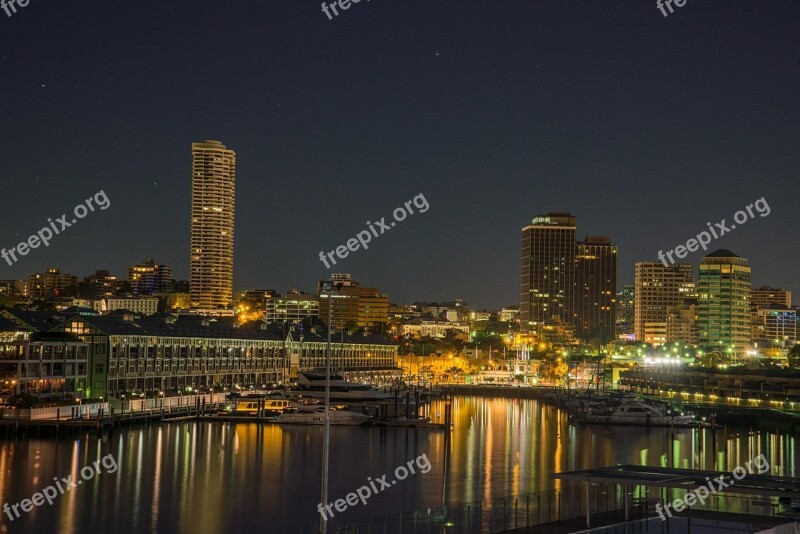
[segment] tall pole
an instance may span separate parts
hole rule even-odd
[[[332,282],[326,282],[328,293],[328,322],[326,364],[325,410],[324,443],[322,465],[322,478],[321,501],[322,506],[326,505],[328,501],[328,478],[330,435],[330,381],[331,359],[331,332],[332,310]],[[320,513],[320,533],[325,534],[327,529],[327,521]]]

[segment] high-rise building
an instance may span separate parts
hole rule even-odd
[[[792,305],[791,300],[791,291],[767,286],[751,289],[751,306],[755,308],[765,308],[774,304],[783,306],[789,309]]]
[[[148,295],[152,293],[164,291],[167,285],[172,280],[172,269],[165,265],[156,264],[154,259],[145,259],[143,263],[128,267],[128,281],[135,295],[141,294]]]
[[[636,340],[656,345],[662,344],[666,342],[667,307],[681,303],[694,289],[692,280],[693,268],[691,264],[678,264],[665,266],[660,262],[639,262],[635,264],[634,305],[634,332]]]
[[[605,343],[613,339],[615,334],[615,317],[617,266],[617,247],[613,246],[609,237],[589,236],[583,242],[577,242],[575,271],[576,287],[574,295],[574,309],[572,322],[575,327],[576,336],[586,341],[597,340],[601,343]]]
[[[331,323],[335,329],[339,329],[355,327],[376,327],[388,323],[388,313],[389,305],[388,296],[379,292],[377,288],[360,287],[359,282],[352,279],[349,274],[339,274],[333,273],[331,279],[335,287],[331,304]],[[319,309],[320,320],[327,324],[328,320],[328,294],[323,291],[323,280],[318,283]]]
[[[618,336],[626,336],[633,335],[634,321],[634,310],[635,286],[631,285],[625,285],[622,290],[617,292],[616,305],[616,323]]]
[[[219,141],[207,141],[192,144],[192,203],[190,289],[192,307],[210,309],[231,306],[233,299],[233,270],[236,155]]]
[[[706,350],[714,350],[723,353],[739,353],[745,350],[751,339],[750,284],[751,269],[746,259],[741,258],[728,250],[720,249],[704,257],[700,265],[698,288],[699,297],[698,316],[698,332],[700,345]]]
[[[534,217],[531,224],[522,229],[521,265],[520,324],[522,332],[542,332],[546,323],[553,322],[572,324],[573,294],[575,285],[576,219],[572,214],[554,212]]]

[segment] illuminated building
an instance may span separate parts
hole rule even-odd
[[[534,217],[531,224],[522,229],[521,263],[520,322],[522,332],[541,332],[545,324],[553,321],[561,323],[571,323],[573,304],[572,298],[575,284],[576,220],[574,216],[568,213],[553,213]]]
[[[172,278],[172,269],[167,266],[158,264],[152,259],[145,259],[144,263],[131,266],[128,269],[128,281],[135,295],[142,294],[146,295],[157,292],[163,291]]]
[[[720,249],[704,257],[700,265],[698,288],[699,297],[698,302],[699,343],[707,350],[738,353],[744,351],[750,342],[751,333],[750,294],[751,289],[750,280],[751,270],[746,260],[725,249]]]
[[[65,289],[78,285],[78,277],[65,273],[61,273],[59,269],[55,268],[50,268],[44,273],[31,274],[28,278],[26,289],[26,293],[29,298],[36,300],[43,300],[56,296]]]
[[[572,322],[575,327],[576,337],[585,340],[598,340],[601,344],[614,339],[615,329],[616,285],[617,277],[617,249],[608,237],[591,236],[577,243],[575,273],[576,287],[574,297],[574,309]]]
[[[659,345],[666,342],[667,318],[667,310],[668,306],[679,304],[694,291],[692,279],[693,273],[693,268],[691,264],[678,264],[665,266],[660,262],[637,262],[635,266],[634,305],[634,332],[636,341],[643,341],[650,344]]]
[[[218,141],[206,141],[192,144],[192,187],[190,289],[192,307],[204,309],[224,308],[231,306],[233,299],[234,208],[236,163],[235,152]]]

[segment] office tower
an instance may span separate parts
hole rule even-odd
[[[577,242],[575,271],[576,287],[574,295],[574,307],[573,320],[576,336],[585,341],[596,341],[604,344],[615,337],[615,318],[617,263],[617,247],[613,246],[609,237],[589,236],[583,242]]]
[[[379,292],[377,288],[360,287],[360,283],[347,274],[332,273],[331,277],[334,287],[331,309],[332,317],[331,323],[334,329],[369,327],[375,328],[385,326],[389,319],[388,315],[389,305],[388,296]],[[328,294],[323,292],[323,280],[318,283],[319,311],[319,317],[326,325],[328,321]]]
[[[235,152],[219,142],[210,140],[192,144],[192,201],[190,291],[192,308],[211,309],[231,306],[233,298],[233,278],[235,171],[236,159]]]
[[[660,262],[639,262],[635,264],[634,331],[636,340],[656,345],[660,345],[666,342],[667,328],[667,307],[681,303],[694,289],[692,278],[693,269],[691,264],[678,264],[665,266]]]
[[[616,305],[616,323],[618,336],[626,336],[633,335],[634,321],[634,310],[635,286],[631,285],[625,285],[622,290],[617,292]]]
[[[576,220],[570,213],[554,213],[534,217],[531,224],[522,229],[521,267],[520,323],[522,332],[542,332],[546,323],[551,322],[571,324],[574,304],[572,300],[575,284]]]
[[[767,286],[763,286],[758,288],[753,288],[751,292],[751,306],[755,308],[765,308],[773,304],[781,305],[787,308],[791,308],[791,291]]]
[[[128,267],[128,280],[134,294],[150,294],[156,292],[164,291],[168,284],[172,278],[172,269],[165,265],[156,264],[153,258],[148,258],[142,263]]]
[[[741,353],[751,341],[750,294],[751,290],[750,279],[751,270],[746,259],[741,258],[726,249],[720,249],[704,257],[700,265],[698,288],[699,297],[698,322],[699,343],[705,350],[731,354]]]

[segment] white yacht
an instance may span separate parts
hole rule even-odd
[[[391,394],[379,391],[366,384],[357,384],[344,380],[342,376],[331,374],[330,379],[330,396],[331,402],[378,402],[393,398]],[[299,372],[297,380],[297,387],[292,391],[293,395],[299,398],[308,398],[325,399],[326,375],[322,373]]]
[[[587,410],[585,421],[590,422],[616,424],[649,425],[680,425],[691,424],[694,420],[694,415],[669,415],[664,410],[648,404],[639,399],[625,399],[609,414],[598,413],[598,409],[591,409]]]
[[[325,421],[325,407],[303,407],[301,408],[289,408],[279,415],[277,419],[277,423],[288,424],[324,425]],[[330,412],[330,425],[358,426],[369,420],[371,416],[346,410],[341,410],[331,407]]]

